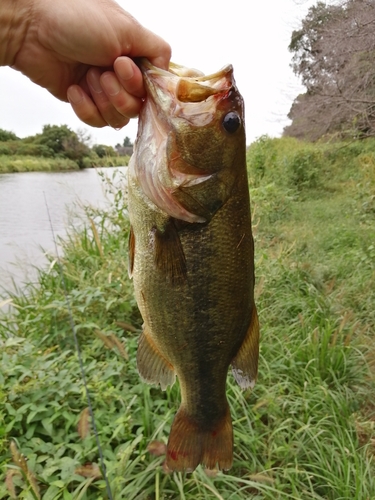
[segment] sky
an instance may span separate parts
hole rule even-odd
[[[133,15],[139,22],[165,39],[172,46],[172,61],[185,66],[197,68],[207,74],[217,71],[228,63],[233,65],[236,82],[245,102],[247,144],[263,134],[278,138],[289,121],[287,115],[294,99],[304,89],[290,67],[292,54],[288,50],[291,34],[305,16],[309,7],[316,4],[317,0],[199,0],[178,1],[172,0],[118,0],[119,4]],[[68,104],[59,101],[43,89],[34,84],[23,75],[10,68],[0,67],[0,128],[12,131],[21,138],[40,133],[44,124],[60,125],[67,124],[73,131],[84,130],[90,134],[92,144],[105,144],[114,146],[127,136],[134,141],[137,130],[137,119],[133,120],[125,127],[119,131],[106,127],[102,129],[93,128],[79,121]]]

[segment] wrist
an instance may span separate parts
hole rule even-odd
[[[16,56],[23,44],[27,32],[31,9],[32,2],[29,0],[1,0],[0,7],[0,66],[13,66]]]

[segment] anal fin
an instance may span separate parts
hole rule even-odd
[[[232,423],[228,405],[222,417],[208,428],[202,428],[196,420],[182,407],[178,410],[173,422],[167,447],[167,452],[166,463],[168,468],[173,471],[179,471],[192,472],[200,464],[209,469],[214,469],[227,470],[231,468],[233,459],[233,436]]]
[[[232,371],[235,378],[240,387],[243,389],[254,387],[256,381],[258,369],[259,347],[259,324],[257,312],[255,304],[254,303],[252,311],[251,321],[244,340],[236,356],[232,362]]]
[[[145,328],[139,339],[137,353],[137,368],[142,379],[146,382],[152,384],[160,384],[162,390],[166,390],[167,386],[172,386],[175,381],[176,375],[173,366],[165,359],[157,348],[148,334]]]

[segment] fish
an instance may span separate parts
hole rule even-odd
[[[133,279],[136,300],[144,322],[137,349],[137,366],[141,379],[164,390],[179,378],[181,403],[172,423],[166,451],[166,465],[169,470],[191,472],[200,464],[208,469],[229,470],[233,461],[233,428],[226,392],[227,375],[230,365],[236,382],[244,389],[253,387],[257,377],[259,349],[259,323],[254,298],[254,242],[252,232],[249,190],[246,166],[246,147],[243,99],[236,86],[231,64],[210,75],[172,63],[168,70],[159,69],[143,58],[139,63],[147,93],[139,117],[138,130],[133,153],[128,168],[128,211],[130,222],[129,251],[129,275]]]

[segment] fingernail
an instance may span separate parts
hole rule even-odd
[[[115,77],[109,74],[107,75],[104,74],[102,77],[102,83],[106,93],[107,93],[112,96],[116,95],[120,92],[121,88],[120,84],[119,83]]]
[[[103,91],[100,82],[100,74],[93,70],[92,71],[88,71],[87,75],[87,79],[89,84],[93,91],[97,93],[101,93]]]
[[[83,99],[83,94],[81,90],[78,86],[72,86],[68,88],[67,93],[67,97],[70,103],[76,105],[80,103]]]
[[[132,65],[130,64],[119,64],[117,65],[116,66],[116,72],[119,78],[120,78],[125,81],[130,80],[134,75],[134,70]]]

